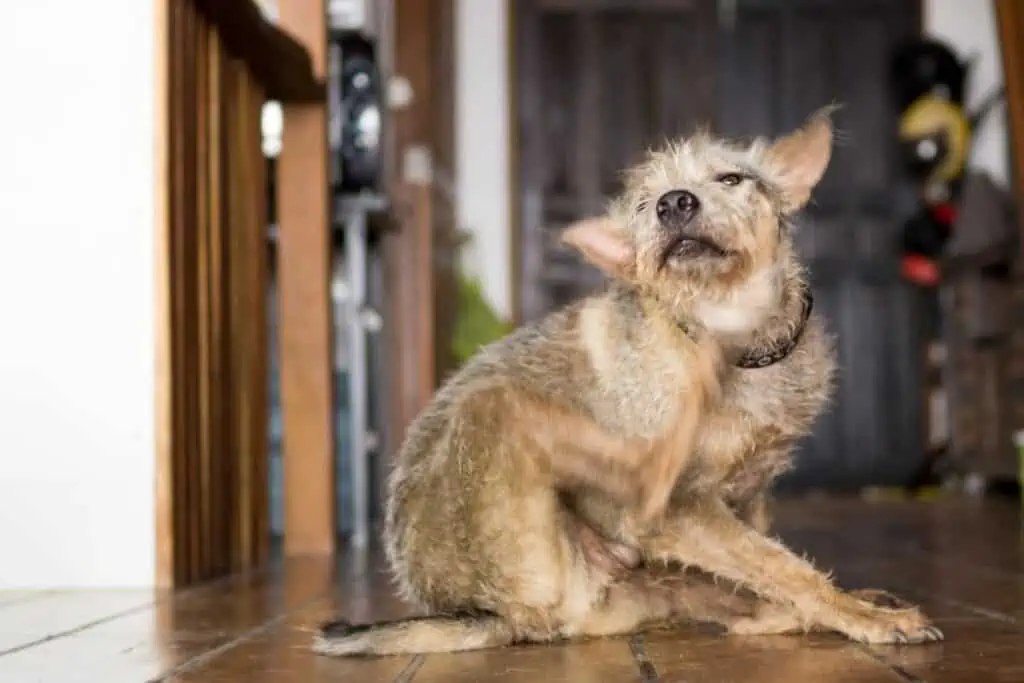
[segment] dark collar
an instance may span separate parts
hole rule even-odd
[[[767,347],[745,351],[733,364],[742,369],[755,369],[768,367],[779,362],[788,356],[797,346],[806,328],[807,323],[813,310],[813,296],[810,287],[804,287],[802,292],[800,317],[796,326],[789,335],[772,341]]]
[[[788,336],[772,340],[765,346],[745,351],[734,361],[734,365],[742,369],[757,369],[769,367],[785,359],[798,345],[813,310],[813,295],[809,287],[804,287],[801,298],[801,308],[799,320],[796,326]],[[686,332],[686,325],[679,326]]]

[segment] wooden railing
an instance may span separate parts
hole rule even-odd
[[[158,342],[160,410],[158,417],[158,580],[165,585],[181,585],[258,565],[267,558],[269,541],[267,430],[267,322],[266,163],[261,150],[261,108],[267,98],[290,102],[320,101],[323,89],[313,76],[309,56],[301,45],[265,21],[250,0],[162,0],[158,62],[162,71],[157,154],[163,161],[164,230],[157,247],[162,273]]]

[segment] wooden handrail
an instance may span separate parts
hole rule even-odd
[[[246,64],[256,80],[261,84],[268,98],[287,103],[319,102],[325,99],[325,85],[315,76],[311,59],[305,47],[289,34],[267,21],[252,0],[189,0],[217,31],[227,51]]]
[[[267,560],[270,545],[267,440],[268,372],[267,307],[269,266],[266,245],[266,162],[261,149],[261,110],[269,97],[292,102],[316,99],[319,88],[312,76],[312,60],[303,48],[263,20],[249,0],[162,0],[156,4],[160,13],[160,76],[158,145],[161,172],[158,261],[161,265],[160,317],[157,324],[160,354],[158,480],[158,577],[161,584],[179,586],[259,566]],[[320,110],[322,104],[298,108]]]

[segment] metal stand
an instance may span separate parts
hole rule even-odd
[[[370,483],[369,479],[370,453],[375,444],[368,421],[368,406],[369,400],[367,368],[366,332],[377,332],[381,326],[380,315],[366,307],[367,247],[367,220],[369,214],[382,211],[387,207],[386,200],[378,195],[354,195],[340,197],[340,214],[344,223],[345,237],[345,255],[348,278],[348,295],[346,303],[344,324],[348,335],[349,367],[348,389],[350,417],[350,478],[352,490],[352,544],[359,548],[367,547],[369,539],[370,515]]]

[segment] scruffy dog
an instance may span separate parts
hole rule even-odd
[[[797,131],[777,140],[740,144],[700,133],[654,153],[627,174],[625,191],[606,215],[568,228],[563,239],[610,276],[608,291],[584,299],[484,349],[445,384],[410,428],[391,477],[386,526],[387,554],[404,596],[426,610],[427,616],[361,626],[339,621],[323,626],[314,649],[329,655],[374,655],[459,651],[512,644],[627,633],[657,623],[686,618],[717,622],[734,634],[763,634],[825,629],[870,643],[919,643],[943,638],[918,609],[899,601],[878,601],[874,593],[844,593],[812,565],[767,535],[766,494],[773,479],[787,468],[795,441],[805,435],[828,399],[835,369],[831,343],[812,309],[810,292],[792,246],[790,217],[806,203],[829,163],[832,144],[830,113],[824,109]]]

